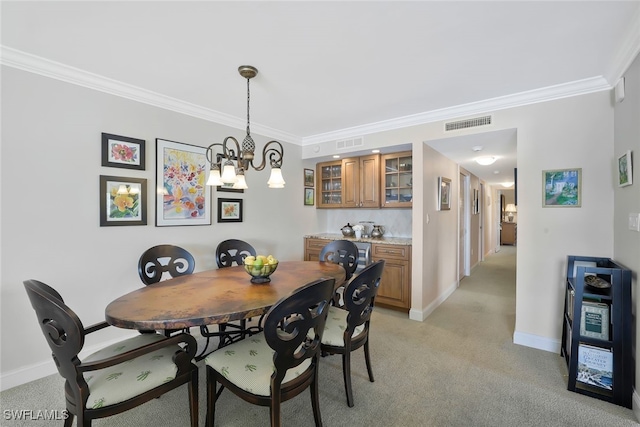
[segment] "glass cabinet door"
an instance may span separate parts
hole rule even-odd
[[[383,200],[382,207],[412,207],[412,156],[410,151],[403,153],[396,153],[383,156],[384,177]]]
[[[318,173],[320,177],[319,190],[318,205],[328,207],[334,206],[342,204],[342,169],[341,162],[331,162],[333,163],[318,164]]]

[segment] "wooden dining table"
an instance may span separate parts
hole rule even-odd
[[[251,277],[242,266],[238,266],[204,271],[163,281],[138,289],[120,297],[108,304],[105,310],[106,321],[113,326],[137,330],[182,329],[193,327],[227,323],[231,321],[258,317],[267,312],[272,305],[295,290],[308,283],[321,278],[334,278],[336,289],[345,282],[345,270],[338,264],[315,261],[281,261],[268,284],[251,284]]]

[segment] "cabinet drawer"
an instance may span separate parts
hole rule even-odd
[[[372,244],[372,255],[373,259],[387,259],[385,258],[401,259],[405,260],[409,258],[409,253],[410,247],[403,245],[390,245]]]
[[[330,240],[318,239],[306,239],[305,238],[306,242],[305,248],[308,250],[316,250],[316,251],[320,250],[329,243],[331,242]]]

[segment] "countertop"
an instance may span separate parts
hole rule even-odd
[[[399,245],[412,246],[412,239],[404,237],[390,237],[384,236],[381,238],[363,238],[357,239],[354,237],[346,237],[339,233],[319,233],[315,234],[310,234],[303,237],[310,238],[330,240],[347,240],[355,242],[363,242],[383,244],[395,245]]]

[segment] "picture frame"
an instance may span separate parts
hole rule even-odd
[[[314,204],[314,200],[315,192],[313,188],[304,188],[304,205],[307,206],[313,206]]]
[[[632,171],[632,154],[631,150],[627,150],[624,154],[619,157],[617,161],[618,169],[618,186],[621,187],[632,185],[633,172]]]
[[[113,226],[124,226],[147,225],[147,179],[100,175],[99,190],[100,199],[99,203],[100,209],[100,227]]]
[[[315,179],[315,173],[313,169],[304,169],[304,187],[314,187]]]
[[[581,186],[582,168],[569,168],[567,169],[542,170],[542,198],[543,207],[581,207]]]
[[[211,212],[210,187],[206,186],[209,171],[206,158],[206,148],[157,138],[156,143],[156,226],[180,226],[211,225]]]
[[[145,170],[145,140],[107,133],[101,133],[102,157],[102,166],[130,169]]]
[[[217,221],[218,223],[231,222],[243,222],[243,199],[218,198],[218,212]]]
[[[451,206],[451,179],[440,176],[438,179],[438,211],[450,210]]]
[[[473,189],[472,214],[473,213],[474,215],[479,214],[479,190],[477,189]]]

